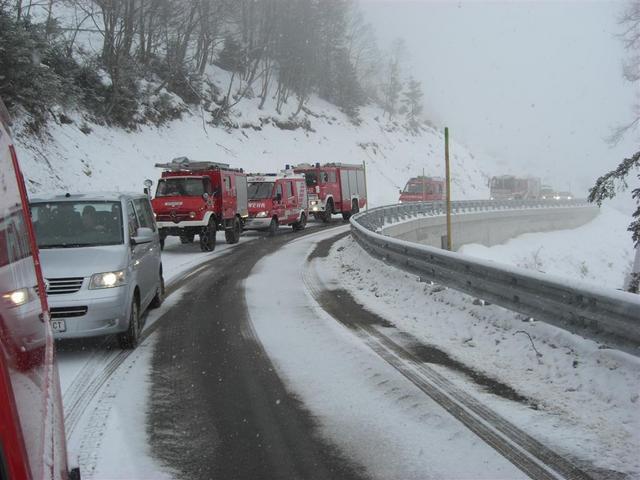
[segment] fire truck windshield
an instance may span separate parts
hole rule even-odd
[[[306,185],[309,187],[313,187],[317,185],[318,181],[318,176],[316,172],[310,171],[306,171],[308,172],[303,172],[305,173]]]
[[[86,247],[108,245],[117,245],[123,243],[123,233],[121,207],[120,202],[78,202],[65,201],[61,202],[37,203],[31,205],[32,219],[39,248],[65,248]]]
[[[273,182],[253,182],[248,184],[248,198],[252,200],[262,199],[266,199],[271,198],[272,193],[274,184]]]
[[[159,181],[156,193],[156,197],[181,196],[202,196],[206,191],[203,178],[189,178],[180,177],[176,178],[166,178]]]
[[[404,193],[414,194],[419,193],[423,193],[425,190],[425,183],[421,182],[413,182],[407,184],[405,188]],[[426,183],[426,193],[430,194],[434,193],[433,191],[433,187],[430,183]]]

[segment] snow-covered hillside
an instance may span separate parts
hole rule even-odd
[[[194,159],[224,162],[251,172],[271,172],[284,168],[285,164],[320,162],[367,163],[370,205],[396,203],[399,190],[410,177],[425,173],[432,176],[444,176],[444,141],[442,133],[428,127],[419,134],[412,134],[399,123],[390,122],[383,118],[382,110],[372,106],[360,109],[361,124],[357,126],[331,104],[315,98],[309,102],[309,108],[289,122],[291,111],[285,111],[279,116],[269,105],[259,111],[257,99],[245,100],[236,107],[232,119],[239,127],[227,129],[210,125],[211,114],[194,110],[183,118],[162,127],[144,126],[133,132],[88,123],[78,115],[72,117],[73,123],[51,124],[45,139],[39,139],[17,132],[18,151],[31,193],[72,192],[91,190],[141,190],[145,178],[157,179],[161,171],[153,167],[156,162],[166,162],[178,156],[187,156]],[[453,142],[451,148],[453,184],[452,195],[454,199],[477,199],[488,198],[487,180],[476,158],[465,147]],[[292,130],[288,129],[294,123],[301,126]]]

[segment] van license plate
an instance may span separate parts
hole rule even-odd
[[[54,333],[61,333],[66,331],[66,324],[64,320],[52,320],[51,322],[51,326]]]

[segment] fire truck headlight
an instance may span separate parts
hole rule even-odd
[[[120,286],[126,284],[126,271],[117,271],[115,272],[109,272],[99,273],[92,275],[89,286],[89,289],[93,290],[98,289],[111,288]]]
[[[10,307],[17,307],[23,305],[28,301],[29,297],[29,292],[27,288],[22,288],[8,293],[3,295],[3,297]]]
[[[257,213],[256,218],[263,218],[267,217],[268,213],[267,211],[261,211]]]
[[[192,219],[196,217],[196,212],[193,212],[193,211],[189,213],[190,218],[192,218]]]

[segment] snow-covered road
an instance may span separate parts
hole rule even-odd
[[[634,454],[640,445],[637,407],[640,364],[637,358],[599,347],[551,326],[522,322],[517,315],[494,306],[482,307],[456,292],[425,284],[368,256],[347,235],[347,225],[298,235],[289,233],[267,241],[251,233],[237,246],[218,245],[217,251],[205,255],[194,246],[168,243],[163,258],[170,295],[161,309],[147,314],[143,344],[133,352],[110,350],[105,340],[64,344],[59,356],[70,450],[79,460],[84,478],[106,479],[205,478],[466,478],[619,478],[640,478],[640,468]]]

